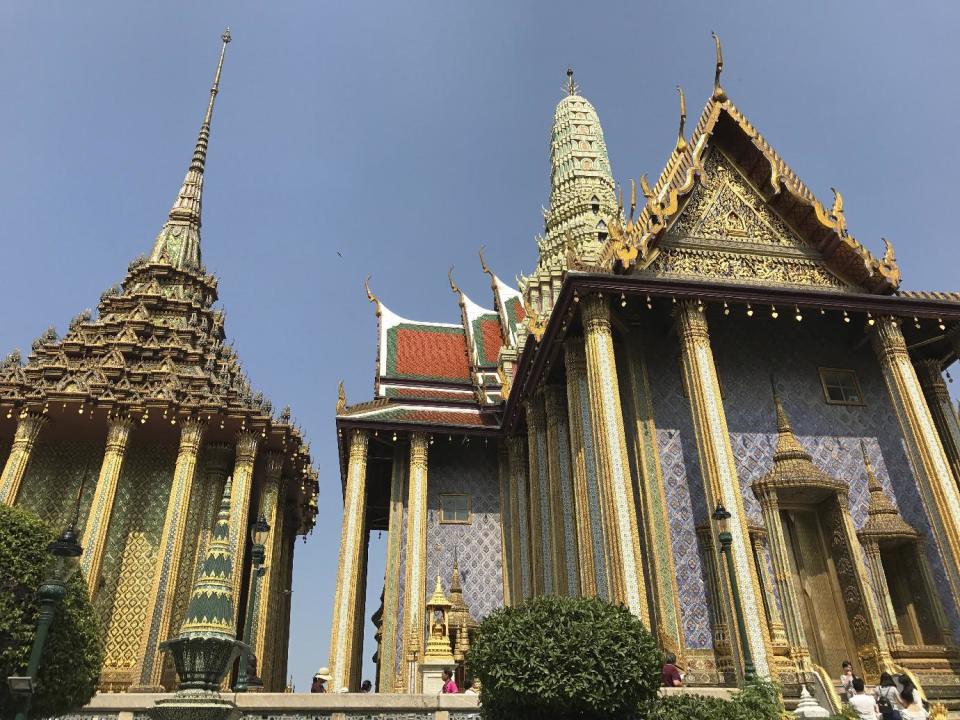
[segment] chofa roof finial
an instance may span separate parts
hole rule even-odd
[[[686,110],[685,97],[683,89],[678,85],[676,88],[680,97],[680,118],[676,148],[676,150],[681,152],[687,149],[687,144],[684,136],[685,132],[685,124],[687,115]]]
[[[369,302],[376,304],[376,310],[378,316],[381,310],[381,304],[378,298],[372,291],[370,287],[369,282],[371,276],[368,275],[364,281],[364,286]]]
[[[479,250],[479,255],[482,271],[487,274],[492,278],[494,278],[494,274],[488,266],[485,261],[484,252],[484,246],[481,246]]]
[[[716,32],[710,32],[715,42],[716,55],[715,74],[713,94],[713,99],[722,102],[726,100],[726,95],[720,83],[720,80],[723,67],[723,62],[722,49],[720,39]]]
[[[454,280],[452,274],[455,266],[451,266],[448,271],[448,280],[452,291],[456,294],[462,294],[462,292]]]

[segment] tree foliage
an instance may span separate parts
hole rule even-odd
[[[31,514],[18,508],[0,505],[0,720],[12,719],[16,708],[4,679],[25,672],[35,632],[39,606],[35,593],[50,568],[50,558],[46,547],[57,535],[48,526]],[[78,709],[90,699],[96,690],[104,655],[99,621],[88,598],[85,580],[78,572],[69,582],[64,600],[57,608],[42,657],[30,713],[33,718],[54,716]]]
[[[640,711],[655,697],[659,686],[662,656],[653,638],[640,621],[624,607],[611,605],[599,599],[544,596],[529,600],[520,605],[499,609],[485,618],[467,659],[471,673],[482,682],[482,714],[488,720],[564,720],[568,718],[616,720],[641,717]]]
[[[660,698],[653,708],[649,716],[651,720],[734,720],[780,720],[790,715],[786,715],[781,702],[779,687],[773,682],[758,679],[749,682],[728,701],[717,698],[683,694],[674,694]]]

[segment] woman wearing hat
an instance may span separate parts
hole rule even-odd
[[[325,685],[331,678],[329,669],[326,667],[321,667],[313,677],[311,688],[311,693],[326,693],[327,691]]]

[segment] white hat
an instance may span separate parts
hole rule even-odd
[[[321,667],[314,676],[314,679],[320,679],[329,682],[331,679],[330,671],[328,667]]]

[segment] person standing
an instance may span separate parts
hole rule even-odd
[[[441,692],[444,694],[455,694],[459,692],[458,688],[454,679],[452,671],[448,669],[442,671],[443,684]]]
[[[667,652],[664,656],[664,663],[662,667],[662,674],[661,685],[665,687],[678,687],[682,685],[682,678],[679,670],[676,665],[677,658],[675,654],[671,652]]]
[[[880,678],[880,685],[874,689],[874,694],[883,720],[903,720],[901,711],[905,705],[899,693],[896,685],[890,673],[882,672]]]
[[[361,693],[372,693],[372,684],[370,680],[366,679],[362,683],[360,689]]]
[[[853,692],[848,701],[850,705],[858,714],[860,720],[881,720],[881,716],[877,702],[873,695],[869,695],[865,693],[865,687],[863,678],[858,677],[854,677],[851,684]]]
[[[902,690],[901,695],[904,704],[904,708],[901,713],[903,720],[927,720],[929,717],[929,713],[924,707],[921,697],[915,686],[911,682],[907,682]]]
[[[840,678],[840,682],[846,699],[849,701],[853,694],[852,683],[854,676],[852,663],[845,659],[842,663],[842,670]]]
[[[310,693],[326,693],[327,691],[325,684],[330,681],[331,677],[329,673],[329,669],[325,667],[321,667],[313,677]]]

